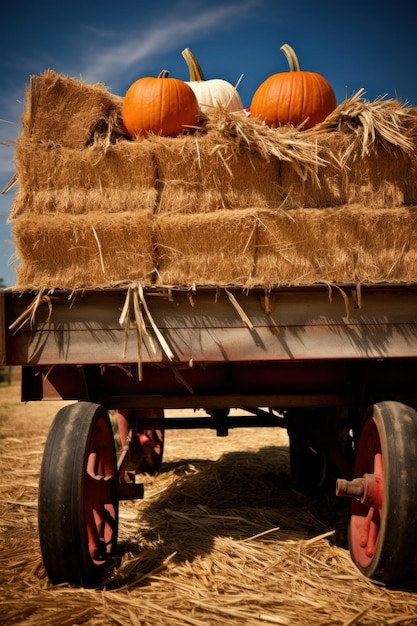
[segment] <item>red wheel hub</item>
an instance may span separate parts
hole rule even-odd
[[[350,526],[350,534],[351,550],[357,563],[363,568],[368,567],[376,552],[380,538],[381,523],[384,505],[384,478],[380,436],[374,418],[369,418],[366,422],[362,431],[356,455],[354,475],[359,477],[351,481],[341,479],[337,480],[336,495],[352,497],[352,506]]]

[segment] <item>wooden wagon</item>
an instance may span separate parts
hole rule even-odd
[[[164,431],[171,428],[209,428],[224,437],[230,428],[264,426],[288,429],[292,478],[295,489],[310,493],[329,488],[353,499],[348,536],[353,561],[367,577],[387,581],[406,577],[416,554],[417,464],[417,207],[416,162],[417,112],[394,101],[364,102],[361,92],[340,105],[323,123],[304,133],[290,127],[271,129],[258,120],[214,109],[191,134],[173,138],[154,136],[133,141],[126,137],[120,117],[122,98],[111,95],[104,86],[92,86],[49,72],[31,79],[16,156],[19,187],[10,216],[20,262],[16,287],[0,292],[0,364],[22,367],[22,400],[74,400],[58,412],[47,439],[39,484],[39,535],[45,567],[52,582],[93,583],[112,559],[117,542],[119,500],[143,497],[140,472],[158,470],[163,458]],[[166,417],[164,409],[203,409],[205,417]],[[117,455],[110,413],[116,411],[123,444]]]

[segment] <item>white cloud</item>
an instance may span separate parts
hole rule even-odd
[[[113,46],[109,45],[108,31],[105,35],[105,50],[97,50],[97,42],[94,42],[95,51],[90,54],[82,71],[83,77],[89,82],[100,82],[109,83],[119,74],[159,53],[170,50],[178,45],[178,41],[185,36],[191,41],[199,38],[204,34],[223,28],[231,28],[248,14],[254,8],[260,9],[260,0],[246,0],[246,2],[234,3],[226,3],[202,9],[196,4],[190,4],[186,13],[182,11],[179,16],[178,8],[172,8],[170,14],[165,12],[162,19],[153,25],[141,24],[140,30],[137,24],[133,25],[130,34],[125,32],[123,43],[118,43]]]

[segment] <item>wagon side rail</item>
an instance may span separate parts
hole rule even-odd
[[[78,293],[54,292],[47,297],[9,292],[2,293],[2,358],[6,363],[23,366],[23,399],[77,399],[100,401],[107,407],[208,408],[263,406],[277,407],[350,406],[385,398],[417,404],[412,364],[417,356],[417,286],[382,285],[369,287],[317,285],[310,287],[249,291],[213,288],[190,290],[150,289],[135,301],[134,293],[128,289],[93,290]]]

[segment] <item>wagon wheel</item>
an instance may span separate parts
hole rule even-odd
[[[132,470],[136,473],[145,473],[154,474],[158,472],[161,466],[163,457],[165,433],[162,422],[164,415],[164,409],[143,409],[131,410],[119,409],[117,413],[117,419],[118,429],[122,447],[129,441],[129,460],[126,469]]]
[[[406,576],[412,566],[417,546],[417,526],[416,522],[417,500],[417,413],[405,404],[389,401],[375,404],[367,413],[358,438],[354,470],[355,479],[351,482],[338,481],[338,495],[349,495],[353,497],[348,535],[350,552],[353,561],[361,572],[369,578],[386,582],[398,580]]]
[[[160,469],[162,464],[164,447],[165,432],[163,428],[149,428],[149,420],[154,419],[163,419],[165,412],[161,409],[144,409],[135,411],[135,418],[136,422],[135,426],[138,442],[140,447],[140,451],[135,462],[135,469],[139,472],[153,474],[157,473]]]
[[[86,586],[96,582],[103,570],[109,563],[116,548],[118,526],[117,472],[114,438],[108,414],[100,405],[86,402],[81,402],[61,408],[56,415],[47,438],[40,472],[38,514],[40,546],[46,571],[52,583],[69,582]]]

